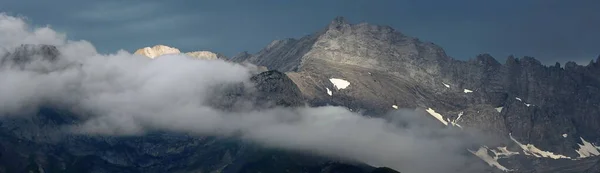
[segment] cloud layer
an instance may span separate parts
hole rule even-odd
[[[444,127],[412,110],[402,110],[390,113],[386,118],[371,118],[354,113],[342,107],[312,107],[255,109],[251,108],[240,111],[231,111],[214,108],[211,104],[215,89],[232,84],[247,83],[251,75],[251,69],[238,64],[217,60],[200,60],[180,55],[167,55],[154,60],[122,51],[108,55],[98,54],[93,45],[85,41],[68,41],[65,37],[49,28],[30,28],[22,19],[0,14],[0,55],[11,51],[23,44],[48,44],[57,46],[61,54],[57,62],[39,61],[31,62],[25,66],[61,67],[44,73],[32,70],[0,66],[0,114],[5,115],[33,108],[41,104],[52,104],[80,112],[79,118],[85,121],[71,127],[72,132],[81,134],[120,135],[142,135],[149,130],[157,130],[189,133],[199,135],[215,135],[219,136],[238,135],[242,139],[272,147],[316,153],[327,156],[359,161],[378,166],[387,166],[401,171],[426,173],[447,172],[479,166],[478,162],[473,162],[466,151],[467,147],[475,144],[476,138],[472,135]]]

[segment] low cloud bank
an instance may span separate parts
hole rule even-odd
[[[377,166],[386,166],[405,172],[433,173],[459,170],[464,173],[466,167],[479,165],[472,162],[465,149],[474,144],[474,137],[457,130],[445,128],[412,110],[401,110],[390,113],[387,119],[366,117],[349,111],[342,107],[305,107],[291,108],[247,109],[243,111],[230,111],[217,109],[209,104],[216,88],[231,84],[248,83],[253,69],[220,60],[200,60],[180,55],[167,55],[154,60],[122,51],[108,55],[98,54],[93,45],[86,41],[73,41],[47,27],[41,28],[30,28],[23,19],[0,14],[0,56],[10,53],[22,44],[47,44],[56,46],[61,54],[55,63],[38,59],[26,64],[27,68],[16,68],[6,65],[0,67],[0,114],[7,115],[50,103],[73,109],[86,121],[70,127],[75,133],[109,135],[141,135],[150,130],[159,130],[189,133],[199,135],[238,135],[243,139],[267,146],[314,153],[363,162]],[[52,69],[43,73],[34,70],[42,67]]]

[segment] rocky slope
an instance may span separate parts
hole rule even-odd
[[[115,137],[80,135],[65,132],[62,127],[82,121],[81,117],[70,111],[69,105],[51,104],[45,105],[16,116],[0,116],[0,173],[25,172],[96,172],[218,172],[231,173],[254,172],[307,172],[324,173],[355,172],[359,173],[382,172],[394,173],[395,171],[382,168],[377,169],[367,165],[339,161],[307,154],[263,148],[257,145],[243,142],[237,139],[211,136],[197,136],[179,133],[155,132],[142,136]],[[273,106],[302,106],[304,101],[298,89],[288,77],[282,73],[274,71],[266,71],[250,78],[253,85],[251,92],[243,85],[234,85],[214,94],[216,102],[212,103],[214,107],[229,111],[235,111],[235,103],[240,100],[249,100],[257,104],[254,108],[267,108]],[[2,62],[10,62],[14,64],[24,63],[30,65],[34,60],[56,61],[61,55],[54,46],[40,45],[23,45],[12,53],[2,56]],[[0,68],[13,68],[10,66],[4,66]]]
[[[446,55],[441,47],[403,34],[390,27],[365,24],[351,24],[341,17],[337,17],[323,30],[299,39],[276,40],[256,54],[242,54],[231,59],[237,62],[246,62],[285,72],[300,89],[303,95],[314,105],[330,104],[347,106],[355,110],[365,110],[370,114],[375,115],[399,108],[412,108],[421,110],[444,125],[480,131],[496,136],[503,142],[494,146],[469,149],[472,153],[498,170],[528,172],[566,172],[597,171],[600,139],[600,62],[600,58],[583,67],[571,62],[562,67],[558,64],[554,66],[545,66],[531,57],[515,58],[510,56],[503,65],[489,55],[483,54],[467,61],[456,60]]]
[[[182,53],[179,49],[163,45],[154,45],[156,46],[142,48],[135,51],[134,54],[142,55],[146,56],[150,58],[154,58],[158,57],[162,55],[171,54],[180,54]],[[185,55],[196,58],[201,59],[211,60],[218,59],[227,59],[227,58],[220,54],[215,53],[208,51],[195,51],[193,52],[189,52],[185,53]]]

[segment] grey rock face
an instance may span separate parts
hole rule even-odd
[[[540,149],[573,158],[580,157],[576,152],[582,142],[580,138],[600,146],[600,60],[590,62],[587,66],[581,66],[569,61],[562,69],[559,64],[552,66],[545,66],[532,57],[515,58],[510,56],[503,65],[488,54],[483,54],[467,61],[460,61],[447,56],[439,46],[407,36],[389,27],[364,24],[350,24],[342,18],[336,18],[324,30],[302,38],[275,42],[256,54],[250,56],[246,55],[244,61],[286,72],[307,99],[314,105],[330,104],[347,106],[355,110],[365,110],[372,114],[378,114],[395,109],[392,107],[426,109],[431,108],[442,115],[445,120],[449,121],[457,119],[460,113],[461,119],[457,123],[466,128],[479,130],[496,136],[512,151],[523,151],[509,138],[509,134],[522,144],[531,144]],[[533,160],[547,160],[535,165],[520,165],[520,171],[544,172],[560,165],[550,161],[554,159],[529,156],[524,159]],[[588,161],[574,161],[557,170],[566,171],[570,167],[576,170],[596,164],[597,156]],[[343,89],[336,89],[330,78],[342,79],[349,82],[349,86]]]

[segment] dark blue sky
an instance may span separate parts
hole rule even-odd
[[[336,16],[343,16],[352,23],[365,22],[383,25],[389,25],[405,34],[441,45],[449,55],[459,59],[468,59],[480,53],[490,53],[502,62],[508,55],[513,54],[520,57],[526,55],[533,56],[546,63],[572,61],[586,63],[600,55],[600,0],[594,0],[395,0],[216,0],[212,1],[202,0],[104,0],[100,1],[82,0],[0,0],[0,10],[9,14],[26,16],[33,25],[50,25],[57,30],[68,34],[70,39],[84,39],[93,42],[100,52],[109,53],[122,49],[133,51],[138,48],[159,44],[174,46],[184,51],[201,50],[210,50],[230,56],[242,51],[256,52],[273,40],[306,35],[317,31],[324,27]]]

